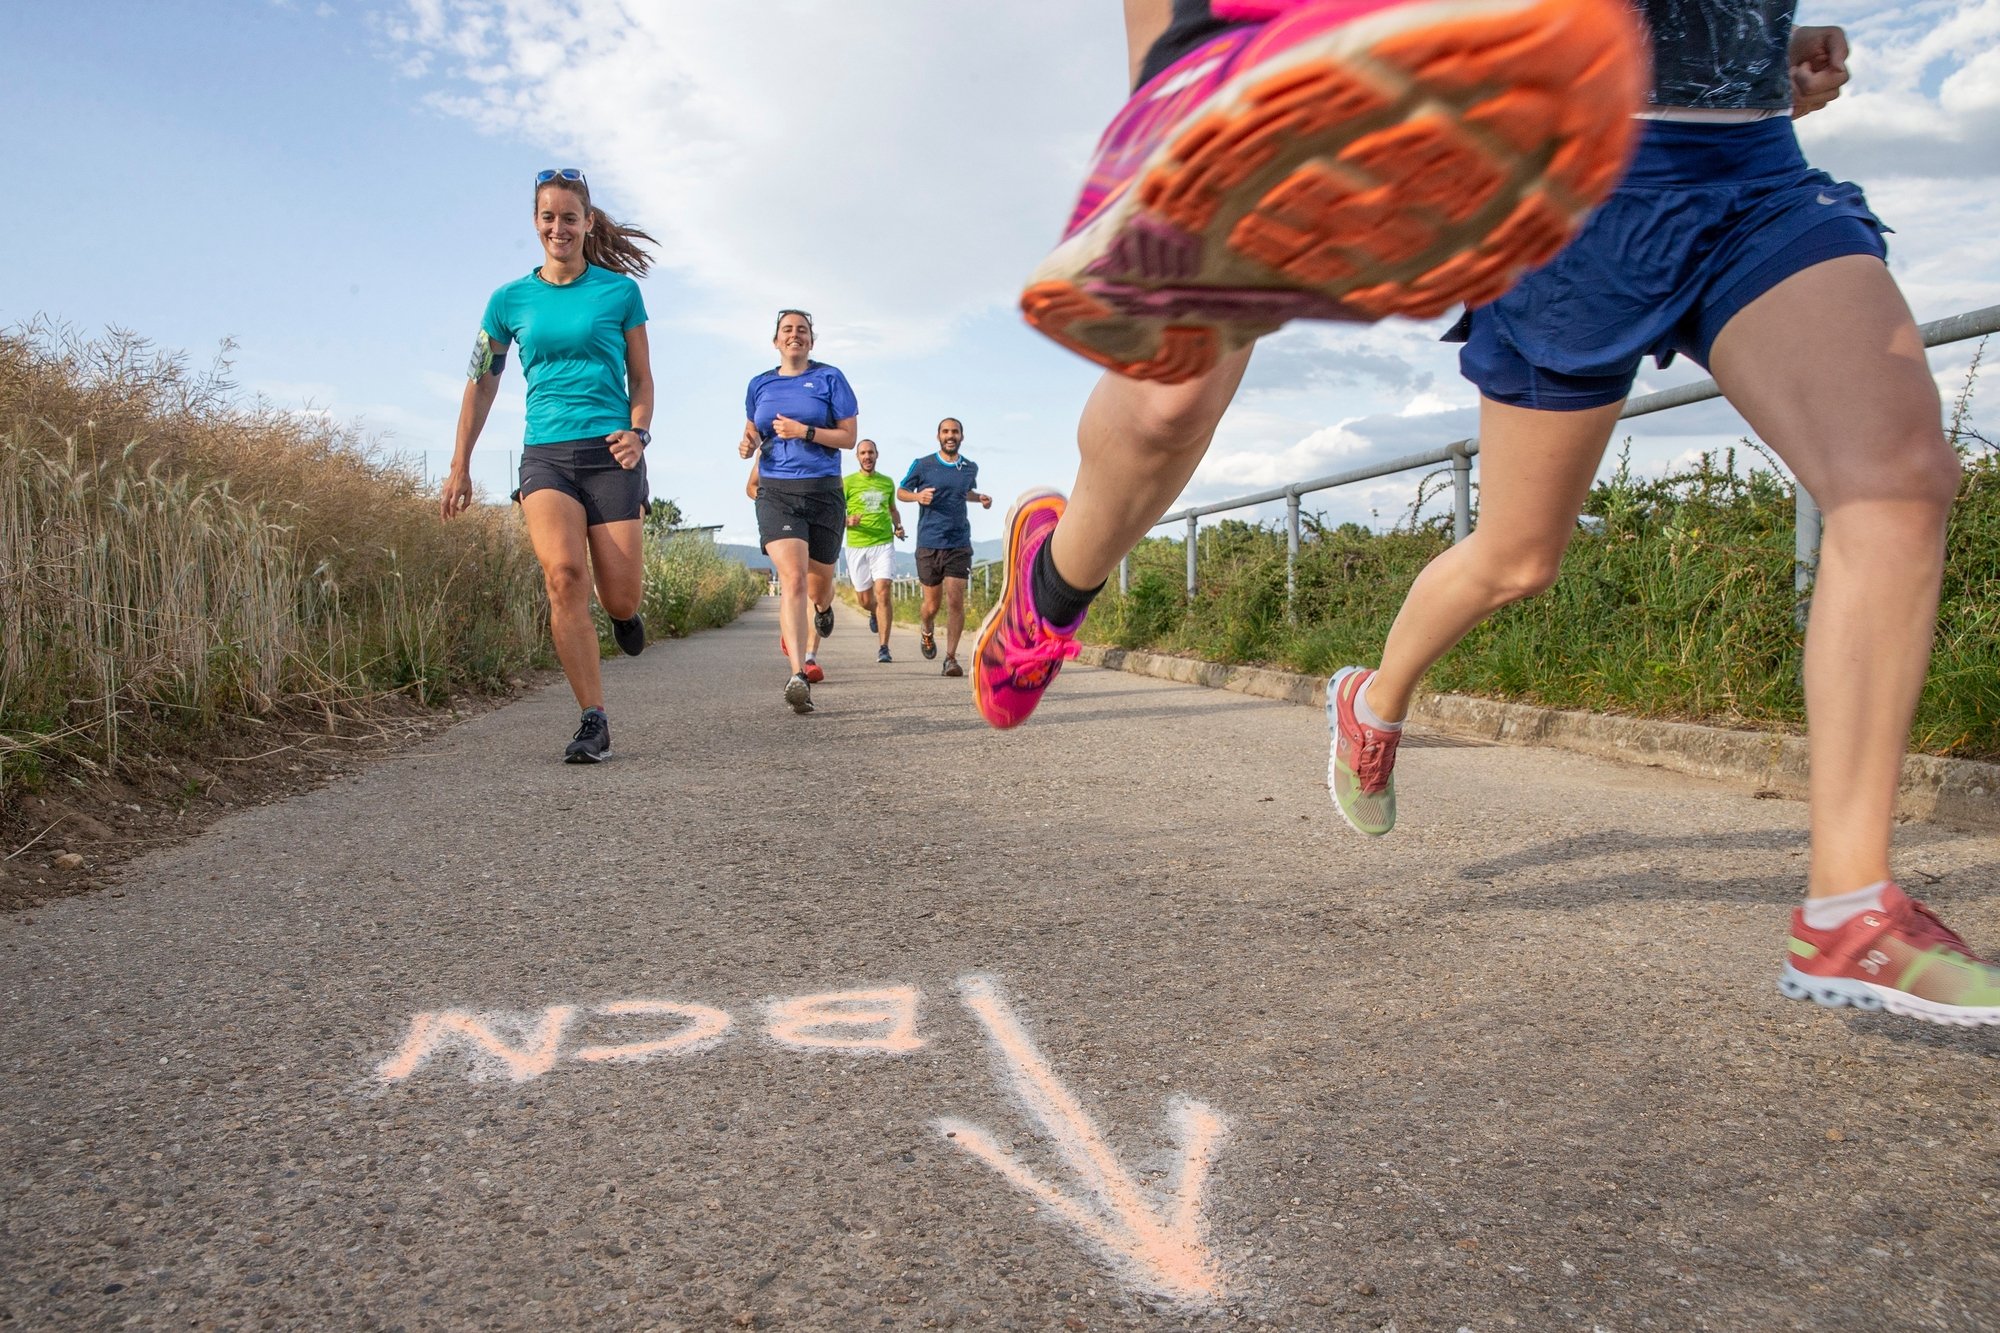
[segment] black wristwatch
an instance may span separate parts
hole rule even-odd
[[[805,443],[814,443],[816,435],[816,428],[810,425],[805,428],[804,439]]]
[[[643,448],[649,447],[651,438],[650,432],[647,428],[631,427],[631,433],[637,436]]]

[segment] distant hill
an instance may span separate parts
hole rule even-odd
[[[754,545],[728,543],[716,543],[719,551],[753,569],[767,571],[771,568],[768,558]],[[974,564],[1003,558],[1005,545],[1004,539],[997,538],[973,543]],[[914,577],[916,570],[913,548],[905,543],[897,543],[895,567],[898,576]]]

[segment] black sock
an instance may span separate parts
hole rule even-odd
[[[1063,628],[1071,628],[1081,621],[1093,600],[1104,587],[1104,582],[1089,590],[1076,589],[1064,580],[1054,567],[1049,542],[1044,542],[1035,559],[1031,579],[1031,593],[1037,612],[1053,625]]]
[[[1213,14],[1208,0],[1173,0],[1170,24],[1149,50],[1138,76],[1138,85],[1143,85],[1156,77],[1170,65],[1220,33],[1235,27],[1245,26],[1244,22],[1218,19]]]

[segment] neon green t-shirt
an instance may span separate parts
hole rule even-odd
[[[846,545],[851,548],[866,548],[890,542],[895,534],[892,507],[896,487],[888,476],[878,470],[872,473],[858,471],[847,473],[842,480],[848,516],[860,518],[860,523],[846,529]]]

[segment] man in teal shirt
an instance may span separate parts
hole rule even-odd
[[[893,610],[894,539],[906,536],[896,504],[895,484],[877,470],[879,450],[874,441],[865,438],[857,443],[856,455],[860,470],[846,475],[842,481],[846,502],[846,552],[849,576],[861,604],[870,611],[870,627],[879,637],[877,660],[881,664],[891,662],[889,643]]]

